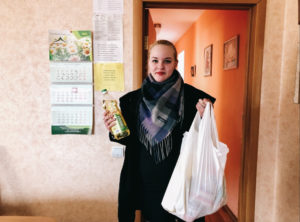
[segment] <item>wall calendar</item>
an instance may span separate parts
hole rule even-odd
[[[51,124],[51,130],[52,134],[91,134],[93,127],[93,75],[92,52],[92,44],[91,31],[85,31],[49,30],[49,53],[50,67],[51,85],[50,89],[51,101],[51,115],[52,119]]]

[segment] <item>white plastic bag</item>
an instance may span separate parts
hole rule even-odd
[[[226,203],[226,193],[224,169],[226,162],[226,157],[229,150],[226,144],[219,142],[215,119],[212,105],[208,103],[204,112],[203,118],[201,119],[198,111],[189,131],[184,136],[181,147],[181,152],[165,193],[162,203],[163,208],[172,214],[188,222],[192,222],[196,219],[215,212]]]

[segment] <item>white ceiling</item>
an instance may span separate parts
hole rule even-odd
[[[199,17],[203,11],[204,10],[194,9],[160,9],[152,8],[148,10],[150,14],[154,23],[160,23],[161,25],[161,29],[158,34],[157,39],[166,39],[174,43],[175,44],[176,42],[188,29]]]

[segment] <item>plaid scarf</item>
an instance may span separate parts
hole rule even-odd
[[[156,82],[151,74],[144,80],[141,88],[143,97],[139,107],[139,140],[146,148],[154,159],[155,162],[158,163],[166,158],[172,150],[172,138],[171,133],[177,123],[181,123],[183,119],[183,81],[177,70],[174,71],[171,77],[163,82]]]

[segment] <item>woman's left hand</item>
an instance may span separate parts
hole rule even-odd
[[[198,104],[197,102],[196,107],[202,119],[204,112],[205,108],[207,104],[207,103],[211,103],[211,101],[209,99],[205,98],[203,99],[199,99]]]

